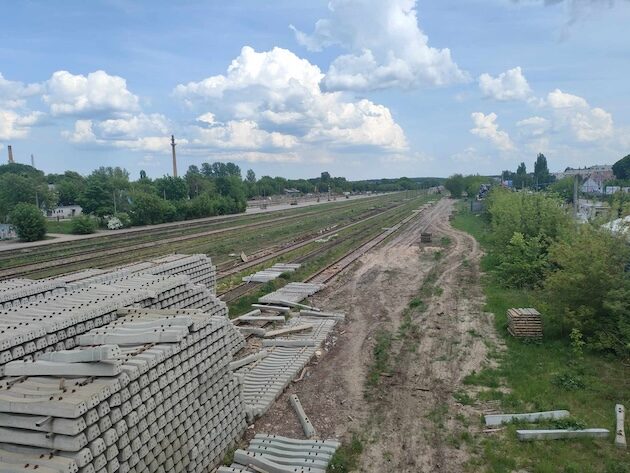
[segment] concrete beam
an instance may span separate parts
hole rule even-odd
[[[620,448],[627,448],[626,438],[625,433],[624,425],[625,409],[622,404],[618,404],[615,406],[616,420],[616,432],[615,445]]]
[[[607,429],[597,428],[589,428],[591,429],[574,430],[560,429],[538,430],[516,430],[518,440],[523,441],[549,440],[579,438],[607,438],[610,433]]]
[[[547,411],[530,413],[512,414],[506,414],[486,415],[485,420],[486,426],[496,426],[507,423],[521,421],[533,423],[543,420],[550,419],[559,419],[568,417],[571,414],[566,410],[557,410],[553,411]]]
[[[306,414],[297,395],[293,394],[294,395],[289,396],[289,401],[294,409],[299,419],[301,424],[304,431],[305,436],[309,439],[316,436],[316,432],[310,420]]]

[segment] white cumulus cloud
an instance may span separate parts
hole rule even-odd
[[[494,112],[487,115],[481,112],[473,112],[471,115],[474,125],[470,132],[493,143],[497,148],[503,151],[508,151],[515,148],[514,144],[509,136],[507,132],[500,130],[497,121],[497,116]]]
[[[584,98],[571,94],[563,92],[559,89],[556,89],[547,95],[547,103],[553,110],[560,125],[567,125],[572,131],[577,140],[583,142],[591,142],[601,140],[614,136],[614,127],[612,115],[608,112],[601,108],[596,107],[592,108]]]
[[[198,117],[197,138],[193,139],[193,144],[211,146],[227,149],[257,150],[262,152],[272,148],[287,149],[316,144],[336,147],[355,146],[371,146],[386,150],[400,150],[408,148],[403,129],[397,124],[388,108],[365,99],[349,100],[342,92],[323,92],[319,84],[324,76],[318,67],[285,49],[275,48],[269,51],[257,52],[247,45],[229,67],[226,74],[209,77],[200,81],[177,85],[174,95],[194,107],[202,108],[204,113]]]
[[[45,83],[46,92],[43,96],[44,101],[50,106],[50,110],[53,115],[82,115],[94,113],[104,113],[131,112],[139,110],[139,99],[127,89],[126,80],[122,77],[110,75],[104,71],[100,70],[90,73],[86,76],[82,75],[75,75],[66,71],[58,71],[52,74],[51,78]]]
[[[329,46],[338,45],[347,50],[349,54],[344,54],[333,60],[323,81],[328,90],[345,90],[364,91],[394,87],[409,88],[424,85],[438,86],[468,81],[469,77],[453,60],[449,49],[431,47],[427,36],[419,27],[415,0],[331,0],[329,4],[330,16],[316,22],[313,33],[309,35],[292,26],[298,42],[310,50],[320,50]]]
[[[479,86],[484,96],[490,98],[501,101],[520,100],[525,100],[529,98],[532,91],[520,67],[516,67],[500,74],[496,77],[493,77],[489,74],[485,73],[480,76],[478,80]]]
[[[40,112],[33,112],[26,114],[20,114],[15,111],[0,109],[0,140],[6,140],[19,139],[27,137],[31,127],[39,121],[44,114]]]
[[[535,137],[543,135],[549,130],[551,126],[551,122],[547,119],[543,117],[537,116],[533,116],[519,121],[516,124],[526,135]]]
[[[17,108],[25,106],[25,99],[38,94],[41,93],[42,87],[40,84],[25,84],[21,82],[8,80],[0,72],[0,106],[8,108]]]

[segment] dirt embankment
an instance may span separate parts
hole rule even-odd
[[[312,301],[323,308],[343,310],[347,315],[347,323],[339,325],[319,360],[310,366],[304,379],[290,387],[266,416],[257,422],[254,430],[301,437],[301,428],[286,399],[288,394],[297,393],[306,411],[321,437],[344,437],[353,432],[361,433],[366,440],[360,470],[367,472],[459,472],[468,455],[458,440],[467,427],[467,420],[477,415],[472,409],[457,402],[453,396],[460,389],[463,378],[474,370],[478,370],[486,360],[488,339],[497,344],[491,316],[482,312],[483,300],[478,280],[480,249],[473,238],[452,228],[448,221],[453,202],[442,199],[393,238],[368,254]],[[375,335],[384,330],[399,335],[393,343],[389,369],[367,396],[365,390],[366,377],[371,366]],[[428,247],[420,243],[420,234],[428,226],[433,235],[433,243]],[[409,311],[409,301],[422,299],[422,303]],[[412,330],[399,330],[402,323],[413,324]]]

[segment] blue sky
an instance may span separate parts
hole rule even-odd
[[[86,173],[100,165],[125,166],[135,178],[142,168],[154,178],[171,172],[169,134],[176,134],[180,174],[191,164],[221,160],[237,162],[244,170],[252,167],[258,176],[314,177],[324,170],[353,179],[406,176],[447,176],[453,173],[498,173],[523,161],[531,167],[538,151],[545,153],[552,169],[613,162],[630,152],[630,42],[626,34],[630,18],[630,0],[424,0],[238,1],[32,1],[2,2],[5,21],[0,32],[0,154],[6,157],[6,146],[12,144],[17,162],[28,163],[34,153],[37,167],[51,173],[71,169]]]

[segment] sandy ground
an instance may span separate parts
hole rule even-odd
[[[459,472],[468,458],[465,446],[456,440],[472,418],[476,424],[479,413],[455,401],[453,394],[462,388],[462,378],[486,363],[488,341],[498,345],[491,315],[482,312],[483,298],[478,280],[481,251],[473,238],[452,228],[447,220],[453,206],[450,200],[444,198],[387,242],[364,256],[311,301],[322,308],[344,310],[347,322],[338,326],[318,360],[310,364],[303,380],[295,383],[280,397],[268,414],[259,419],[250,431],[280,434],[303,438],[303,432],[287,400],[289,394],[296,392],[321,438],[349,438],[353,432],[360,433],[365,440],[360,470],[364,472]],[[371,363],[376,332],[383,330],[397,331],[410,301],[418,295],[429,273],[432,287],[439,287],[431,295],[423,294],[424,310],[414,309],[411,320],[418,328],[413,334],[393,343],[390,370],[366,396],[365,380]],[[433,244],[420,244],[420,234],[428,226],[433,235]],[[451,240],[448,244],[441,243],[442,236]]]

